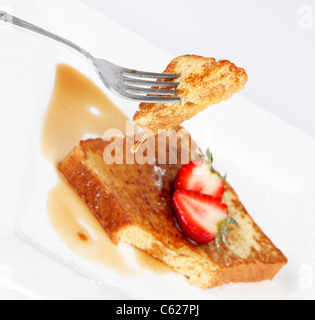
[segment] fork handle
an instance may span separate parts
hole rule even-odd
[[[3,21],[23,28],[42,35],[52,39],[68,46],[77,51],[85,56],[90,59],[93,59],[92,55],[77,45],[72,42],[65,39],[48,31],[43,29],[23,20],[9,14],[0,10],[0,21]]]

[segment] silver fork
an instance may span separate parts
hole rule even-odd
[[[155,103],[164,102],[164,103],[179,102],[180,98],[175,96],[179,93],[176,89],[180,83],[173,81],[179,78],[178,75],[155,73],[139,71],[132,69],[124,68],[102,59],[97,59],[77,45],[59,36],[20,19],[0,10],[0,20],[29,30],[40,34],[62,43],[68,46],[82,54],[91,62],[99,76],[107,88],[113,92],[125,98],[141,102]]]

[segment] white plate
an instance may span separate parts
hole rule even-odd
[[[55,185],[55,176],[40,152],[39,146],[44,116],[49,102],[54,84],[56,65],[61,62],[71,65],[92,79],[131,118],[137,108],[137,104],[112,95],[106,91],[95,73],[81,57],[51,41],[1,24],[0,77],[1,106],[0,113],[1,152],[0,271],[0,286],[14,289],[30,298],[69,299],[277,299],[302,299],[315,298],[315,235],[313,231],[315,219],[312,203],[315,196],[315,141],[283,121],[269,114],[253,103],[238,95],[226,102],[211,108],[187,122],[185,126],[203,148],[211,147],[215,155],[216,168],[223,172],[227,171],[229,179],[247,208],[256,221],[273,241],[288,257],[290,263],[271,281],[249,284],[232,284],[209,290],[203,290],[190,286],[182,276],[173,274],[158,275],[146,270],[141,277],[123,277],[108,269],[98,267],[72,253],[58,237],[49,222],[46,211],[47,193]],[[16,1],[11,5],[4,1],[0,2],[0,7],[72,40],[96,55],[128,67],[146,70],[161,71],[173,57],[134,34],[80,3],[73,0],[61,1]],[[129,251],[123,245],[122,250]]]

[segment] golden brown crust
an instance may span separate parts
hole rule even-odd
[[[152,223],[147,216],[147,212],[163,212],[164,218],[172,221],[173,213],[169,209],[171,205],[171,183],[179,168],[179,164],[169,165],[171,164],[160,165],[162,174],[166,170],[164,177],[159,177],[159,171],[154,170],[155,165],[141,165],[136,162],[136,156],[124,148],[128,155],[128,159],[134,158],[135,164],[127,164],[123,165],[117,164],[106,165],[104,161],[104,151],[109,142],[104,142],[101,138],[80,142],[59,166],[59,170],[67,181],[83,199],[108,233],[113,242],[117,243],[118,232],[127,225],[134,224],[145,225],[149,228]],[[198,148],[185,129],[179,126],[174,129],[177,135],[183,138],[177,140],[178,155],[174,150],[170,151],[169,148],[164,148],[166,150],[165,159],[169,159],[170,152],[174,155],[173,162],[180,163],[184,159],[191,160],[193,155],[188,152],[191,147],[194,151]],[[164,146],[165,142],[168,144],[170,140],[161,138],[165,136],[150,137],[155,143]],[[155,152],[148,161],[154,162],[158,157],[158,150],[162,150],[162,148],[155,148]],[[175,223],[167,232],[171,235],[177,233],[181,237],[180,231],[174,232]],[[156,182],[160,178],[164,178],[163,188]],[[161,238],[160,228],[157,228],[155,236]],[[165,199],[160,206],[153,205],[159,202],[159,198]],[[181,150],[181,143],[190,145]],[[126,163],[126,155],[124,155],[124,163]]]
[[[226,182],[226,192],[223,200],[228,205],[230,214],[238,220],[240,226],[227,236],[227,246],[222,245],[219,251],[213,242],[208,244],[198,245],[189,241],[177,227],[171,203],[172,185],[180,166],[181,153],[191,153],[189,145],[178,143],[177,148],[180,152],[176,155],[179,164],[168,164],[162,165],[154,164],[106,165],[103,160],[103,152],[110,142],[105,142],[101,139],[82,141],[60,165],[60,171],[68,182],[89,206],[91,210],[116,244],[121,241],[125,242],[145,251],[187,277],[191,283],[203,288],[208,288],[231,282],[253,282],[272,279],[279,270],[287,263],[287,259],[254,222],[240,201],[237,195],[230,185]],[[174,155],[176,150],[171,147],[168,151],[168,155]],[[192,142],[194,150],[198,147]],[[157,135],[153,140],[158,143]],[[159,143],[163,148],[163,139]],[[152,157],[157,159],[157,154]]]
[[[247,82],[248,78],[245,70],[236,66],[229,61],[225,60],[217,61],[212,58],[206,58],[194,55],[188,55],[175,58],[167,67],[164,73],[176,74],[180,75],[180,84],[178,88],[178,95],[181,99],[181,102],[175,103],[158,103],[152,104],[144,103],[140,104],[139,110],[135,115],[133,120],[149,134],[156,134],[161,130],[168,130],[191,118],[211,105],[219,103],[232,97],[232,95],[242,90]]]

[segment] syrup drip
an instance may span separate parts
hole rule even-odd
[[[41,144],[43,154],[52,164],[58,173],[57,165],[62,161],[78,142],[88,136],[102,137],[104,132],[108,129],[117,129],[124,133],[128,119],[107,97],[96,85],[72,67],[65,65],[58,65],[57,69],[55,86],[51,102],[46,115]],[[52,225],[62,240],[74,253],[91,262],[115,269],[119,273],[125,275],[132,275],[136,273],[125,260],[118,247],[113,244],[106,232],[91,212],[86,204],[65,181],[61,176],[59,181],[49,194],[47,207],[50,220]],[[144,253],[135,249],[135,255],[139,265],[159,273],[171,272],[164,264]],[[145,139],[139,145],[143,143]]]
[[[140,141],[136,143],[133,147],[132,146],[130,150],[133,154],[137,153],[137,152],[143,143],[147,140],[148,136],[146,135],[144,135]]]

